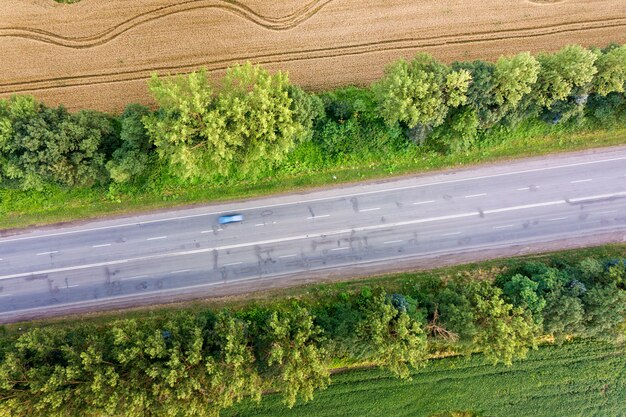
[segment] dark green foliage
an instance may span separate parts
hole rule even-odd
[[[289,406],[312,399],[315,392],[329,386],[329,366],[333,364],[369,363],[377,365],[402,378],[410,378],[416,369],[426,365],[429,354],[442,352],[471,353],[480,351],[492,363],[510,364],[525,357],[541,335],[553,336],[559,344],[569,338],[599,338],[615,341],[623,330],[626,311],[626,292],[623,287],[625,259],[586,259],[579,263],[553,261],[550,265],[540,262],[527,262],[504,271],[496,280],[476,280],[480,275],[441,279],[435,276],[428,280],[407,279],[402,290],[389,294],[381,287],[364,287],[356,291],[325,292],[305,300],[273,303],[266,306],[247,306],[237,311],[204,309],[155,315],[142,313],[140,317],[97,323],[89,322],[33,328],[20,333],[2,332],[0,342],[0,416],[212,416],[247,397],[259,401],[262,392],[276,390],[282,394],[283,402]]]
[[[382,417],[554,417],[623,416],[626,402],[626,357],[623,345],[614,345],[592,340],[583,340],[557,346],[551,345],[529,352],[528,360],[515,362],[512,366],[499,365],[493,366],[481,355],[440,359],[431,361],[428,367],[415,371],[411,384],[376,369],[350,370],[333,376],[333,383],[325,392],[320,392],[314,402],[299,405],[288,411],[282,404],[278,395],[269,395],[260,403],[245,401],[233,409],[223,412],[228,417]],[[463,412],[453,410],[468,410]]]
[[[147,107],[136,104],[131,104],[125,109],[120,118],[121,122],[121,127],[120,136],[121,144],[113,153],[111,158],[106,165],[112,180],[119,183],[127,182],[138,178],[149,169],[150,154],[153,152],[153,147],[145,129],[143,121],[143,117],[151,113]]]
[[[71,187],[88,187],[104,179],[105,148],[114,140],[112,122],[102,114],[89,111],[82,111],[72,114],[62,107],[48,108],[36,102],[32,97],[22,96],[0,101],[0,183],[5,187],[17,187],[21,189],[41,189],[48,183]]]
[[[539,136],[548,132],[582,131],[623,125],[626,114],[624,92],[626,47],[617,45],[591,50],[573,45],[551,54],[503,56],[494,63],[475,61],[444,65],[426,54],[391,65],[383,78],[368,88],[349,87],[315,95],[289,83],[285,73],[272,74],[249,64],[233,67],[213,86],[203,71],[167,80],[155,78],[149,85],[160,108],[153,112],[140,105],[130,105],[117,119],[94,112],[69,113],[62,108],[50,109],[28,97],[17,97],[0,103],[0,187],[41,190],[57,187],[89,187],[110,182],[107,197],[112,201],[148,192],[167,200],[180,198],[171,189],[258,184],[270,178],[304,176],[326,169],[366,170],[376,167],[392,173],[397,161],[428,161],[450,154],[460,157],[479,147],[488,150],[525,130]]]

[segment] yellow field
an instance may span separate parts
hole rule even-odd
[[[525,51],[555,50],[569,43],[603,46],[611,42],[626,43],[626,1],[622,0],[378,0],[311,0],[307,3],[294,0],[273,1],[262,0],[85,0],[71,5],[59,4],[51,0],[3,0],[0,7],[0,97],[16,93],[32,94],[51,105],[61,103],[73,109],[82,107],[116,112],[129,102],[151,103],[145,81],[154,72],[161,74],[193,71],[205,65],[215,75],[230,65],[248,60],[275,70],[287,70],[294,82],[311,89],[321,89],[349,84],[366,84],[380,76],[386,64],[401,57],[410,57],[418,51],[425,51],[444,61],[483,59],[494,59],[503,54]]]

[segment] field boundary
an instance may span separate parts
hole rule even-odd
[[[167,75],[173,71],[180,74],[186,74],[194,71],[201,67],[206,67],[209,72],[222,71],[235,64],[247,61],[265,65],[328,58],[363,55],[373,53],[407,50],[447,45],[468,44],[547,36],[562,33],[570,33],[611,28],[626,27],[626,17],[621,18],[592,20],[539,27],[521,28],[497,31],[470,32],[453,36],[416,37],[351,44],[326,48],[317,48],[305,50],[295,50],[278,53],[255,54],[211,61],[206,60],[180,65],[154,66],[135,70],[86,74],[82,75],[13,82],[0,85],[0,94],[28,93],[61,88],[135,81],[148,79],[152,74]],[[4,36],[0,28],[0,37]]]

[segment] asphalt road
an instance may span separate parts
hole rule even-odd
[[[96,310],[111,302],[139,303],[157,295],[191,293],[204,297],[220,286],[237,284],[244,288],[260,281],[330,271],[336,272],[358,265],[393,265],[402,260],[490,248],[576,238],[613,231],[626,232],[626,146],[587,152],[552,156],[388,181],[339,187],[310,193],[275,196],[267,198],[86,223],[79,226],[38,229],[0,239],[0,321],[9,321],[14,317],[34,316],[78,306]],[[218,215],[234,212],[245,214],[245,222],[220,227],[217,222]]]

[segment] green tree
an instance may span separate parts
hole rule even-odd
[[[100,113],[86,111],[70,114],[63,107],[49,108],[37,102],[31,96],[15,96],[7,100],[0,100],[0,182],[7,186],[16,186],[22,189],[42,189],[45,183],[54,183],[71,187],[86,187],[104,179],[104,155],[101,149],[103,140],[112,134],[113,128],[109,119]]]
[[[538,104],[550,109],[556,102],[567,99],[575,87],[586,89],[590,87],[597,70],[594,64],[598,56],[591,51],[578,45],[569,45],[557,52],[549,54],[545,53],[537,55],[537,59],[540,65],[540,70],[536,82],[533,87],[533,95]]]
[[[520,274],[516,274],[507,282],[503,285],[503,292],[514,306],[527,310],[532,314],[536,321],[542,318],[541,314],[546,305],[545,299],[538,294],[539,284],[525,276]]]
[[[521,308],[511,305],[503,300],[501,289],[487,282],[481,281],[479,282],[471,282],[467,287],[468,295],[472,308],[477,330],[472,339],[472,344],[496,363],[500,361],[510,365],[515,358],[524,358],[529,348],[536,346],[535,337],[538,330],[530,315]]]
[[[612,92],[616,92],[623,93],[626,82],[626,45],[614,46],[605,51],[595,51],[598,56],[595,65],[597,69],[597,73],[594,78],[593,83],[593,90],[601,96],[605,96]]]
[[[561,289],[553,291],[545,296],[546,306],[543,311],[543,324],[544,332],[552,336],[559,342],[563,341],[566,336],[578,334],[584,329],[584,308],[580,298]]]
[[[291,408],[296,402],[299,396],[306,402],[312,399],[315,389],[325,389],[330,382],[327,360],[327,352],[321,344],[322,333],[320,328],[314,324],[312,316],[308,310],[297,305],[288,309],[272,312],[266,325],[262,336],[267,347],[265,354],[266,367],[271,378],[273,388],[277,389],[282,393],[285,404]]]
[[[152,144],[148,136],[143,123],[143,117],[149,115],[150,111],[147,107],[137,104],[130,104],[124,111],[121,116],[121,130],[120,134],[121,146],[113,152],[111,160],[107,162],[106,166],[112,179],[116,182],[121,183],[125,183],[137,178],[148,169],[152,148]]]
[[[144,118],[149,135],[153,140],[160,156],[170,163],[175,173],[184,178],[209,178],[216,173],[225,175],[235,171],[253,173],[284,158],[285,154],[294,146],[296,139],[305,135],[306,126],[302,124],[307,114],[312,117],[315,113],[300,101],[294,106],[290,93],[290,85],[286,73],[279,72],[273,75],[258,66],[249,63],[228,68],[216,94],[209,85],[205,70],[172,79],[160,79],[155,74],[149,84],[150,90],[161,107],[160,111]],[[292,88],[291,95],[297,98],[297,94]]]
[[[412,128],[418,125],[433,126],[439,125],[443,122],[450,107],[456,107],[466,102],[466,93],[471,80],[469,72],[465,70],[453,71],[427,54],[419,54],[410,63],[402,60],[388,67],[382,79],[373,84],[372,88],[377,100],[380,114],[388,125],[394,125],[399,122],[404,123],[407,127]]]
[[[234,402],[239,402],[245,397],[249,397],[257,401],[261,398],[262,381],[257,371],[254,354],[251,346],[248,325],[243,321],[234,317],[227,312],[223,311],[217,315],[216,321],[207,338],[209,342],[212,355],[207,359],[206,368],[208,375],[207,387],[202,387],[208,390],[212,410],[216,415],[222,409],[232,406]]]
[[[604,286],[595,286],[587,291],[582,297],[583,304],[585,312],[585,324],[583,333],[587,336],[597,337],[601,336],[606,337],[612,337],[619,324],[624,322],[626,315],[626,292],[619,289],[614,283]]]
[[[461,152],[469,150],[476,140],[478,136],[479,121],[477,113],[475,109],[469,106],[462,106],[449,112],[449,114],[445,124],[441,126],[433,132],[433,139],[437,142],[445,149],[452,152]]]
[[[532,86],[536,83],[540,68],[540,63],[527,52],[510,57],[500,57],[496,63],[493,75],[495,101],[498,105],[503,107],[508,111],[517,107],[523,97],[532,91]]]
[[[410,317],[410,313],[404,309],[394,306],[383,290],[379,289],[375,295],[363,306],[363,314],[356,326],[355,333],[355,344],[361,346],[361,359],[375,362],[388,369],[401,378],[409,378],[410,370],[407,364],[414,368],[424,365],[426,358],[426,338],[421,323]]]

